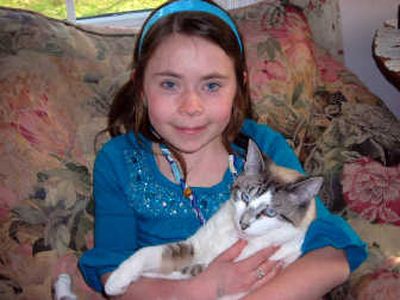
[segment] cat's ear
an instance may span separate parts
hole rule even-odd
[[[247,150],[246,161],[244,165],[244,170],[246,175],[256,175],[261,173],[264,171],[265,167],[263,156],[260,150],[257,145],[253,140],[249,139],[248,147]]]
[[[319,176],[314,176],[316,177],[310,177],[300,181],[292,184],[290,188],[290,192],[295,194],[299,205],[308,203],[310,200],[317,196],[322,186],[323,182],[323,177]]]

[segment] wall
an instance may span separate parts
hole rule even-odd
[[[343,48],[339,4],[339,0],[309,0],[302,5],[305,14],[308,20],[313,36],[314,41],[321,46],[329,51],[330,54],[343,63]]]
[[[344,61],[347,67],[353,71],[368,87],[373,93],[380,97],[395,114],[400,118],[400,91],[398,90],[386,80],[377,67],[373,58],[371,49],[373,36],[377,28],[379,28],[385,20],[397,18],[397,7],[400,3],[398,0],[340,0],[340,15],[342,23],[342,30],[344,53]]]

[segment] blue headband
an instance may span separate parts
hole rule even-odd
[[[241,53],[243,51],[243,47],[241,39],[236,26],[229,14],[217,6],[200,0],[182,0],[173,2],[162,7],[152,15],[145,25],[144,25],[139,43],[139,52],[140,54],[144,38],[152,26],[160,19],[173,14],[181,12],[200,12],[207,13],[213,15],[217,17],[226,23],[231,29],[235,35],[239,45]]]

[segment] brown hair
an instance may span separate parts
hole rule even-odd
[[[244,76],[247,72],[246,60],[235,35],[227,24],[214,15],[200,12],[179,12],[160,19],[148,30],[139,50],[138,42],[141,38],[142,32],[138,36],[133,58],[132,68],[134,74],[132,79],[122,86],[112,102],[108,117],[108,125],[106,129],[112,137],[132,130],[137,137],[139,133],[145,137],[155,142],[167,144],[173,150],[176,150],[153,131],[144,102],[142,98],[144,85],[144,76],[148,63],[156,49],[166,38],[175,33],[191,36],[201,37],[219,46],[233,60],[237,82],[237,91],[234,99],[231,119],[223,133],[222,140],[227,151],[231,153],[231,144],[239,132],[245,118],[251,116],[251,106],[248,82]],[[184,164],[178,154],[174,151],[179,161]],[[215,5],[212,1],[206,1]]]

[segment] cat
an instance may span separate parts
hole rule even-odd
[[[246,239],[248,243],[236,260],[244,259],[259,250],[272,245],[280,245],[279,250],[272,255],[271,260],[281,260],[284,267],[297,259],[301,254],[301,247],[306,231],[316,215],[315,198],[319,191],[323,181],[322,177],[306,177],[294,170],[280,167],[263,155],[253,141],[249,141],[243,173],[238,176],[231,189],[231,198],[192,236],[184,241],[162,245],[145,247],[137,251],[112,272],[105,284],[105,292],[109,295],[118,295],[124,293],[130,284],[142,276],[172,279],[182,279],[197,275],[216,257],[240,239]],[[236,298],[233,294],[231,298]]]

